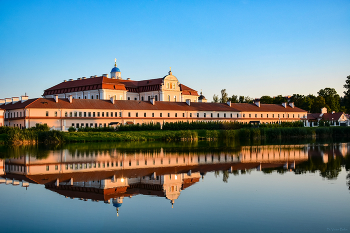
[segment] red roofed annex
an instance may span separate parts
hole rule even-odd
[[[206,99],[202,94],[199,96],[197,91],[179,82],[170,69],[169,74],[161,78],[137,81],[122,78],[120,69],[115,64],[109,75],[85,77],[74,80],[66,80],[45,90],[42,98],[29,99],[25,96],[0,99],[0,125],[24,128],[29,128],[39,124],[47,124],[50,128],[65,131],[70,127],[91,127],[114,126],[121,124],[159,123],[185,121],[214,121],[268,123],[273,123],[285,121],[307,121],[307,112],[294,106],[294,103],[272,104],[261,104],[257,99],[253,104],[243,103],[207,103]]]

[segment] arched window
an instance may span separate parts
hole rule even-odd
[[[167,83],[167,87],[169,90],[169,83]]]
[[[177,100],[175,95],[174,98],[175,103]]]
[[[170,101],[170,95],[168,95],[168,101]]]
[[[155,95],[155,101],[158,101],[157,95]]]
[[[93,99],[93,95],[91,95],[91,99]]]
[[[144,101],[144,97],[142,95],[141,100]]]

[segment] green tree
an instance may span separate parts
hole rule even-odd
[[[312,106],[310,110],[313,113],[319,113],[321,112],[321,108],[325,107],[326,105],[325,99],[321,96],[317,96],[314,100]]]
[[[328,112],[333,112],[331,111],[339,112],[340,110],[340,96],[339,96],[334,88],[324,88],[326,89],[321,89],[318,93],[318,95],[324,98]]]
[[[286,102],[286,97],[282,96],[283,95],[279,95],[273,98],[273,104],[281,104],[285,102]]]
[[[218,95],[214,94],[213,99],[212,103],[213,102],[214,103],[218,103],[219,102],[219,98]]]
[[[350,112],[350,75],[348,76],[347,76],[344,86],[343,86],[346,90],[344,92],[344,102],[343,100],[344,105],[347,110],[347,114],[348,113]]]
[[[260,98],[260,102],[263,104],[272,104],[273,102],[273,98],[269,96],[263,96]]]
[[[238,103],[239,102],[238,97],[237,95],[232,95],[229,99],[230,102],[231,100],[231,103]]]
[[[244,98],[245,100],[244,96],[239,96],[239,103],[244,103]]]
[[[221,95],[220,102],[223,103],[227,103],[228,99],[228,94],[226,93],[226,89],[222,89],[221,91]]]

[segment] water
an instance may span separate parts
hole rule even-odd
[[[330,232],[334,231],[345,232],[350,230],[350,223],[348,217],[350,213],[348,169],[350,165],[349,153],[350,143],[318,143],[300,144],[242,146],[231,143],[205,142],[187,143],[118,143],[74,144],[53,148],[22,147],[18,148],[0,148],[0,194],[0,216],[1,232],[189,232]]]

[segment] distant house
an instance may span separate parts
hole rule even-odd
[[[332,126],[349,126],[349,116],[343,112],[337,112],[327,113],[327,108],[322,108],[321,111],[321,113],[308,113],[307,118],[307,126],[309,127],[318,126],[320,121],[330,122],[328,123]]]

